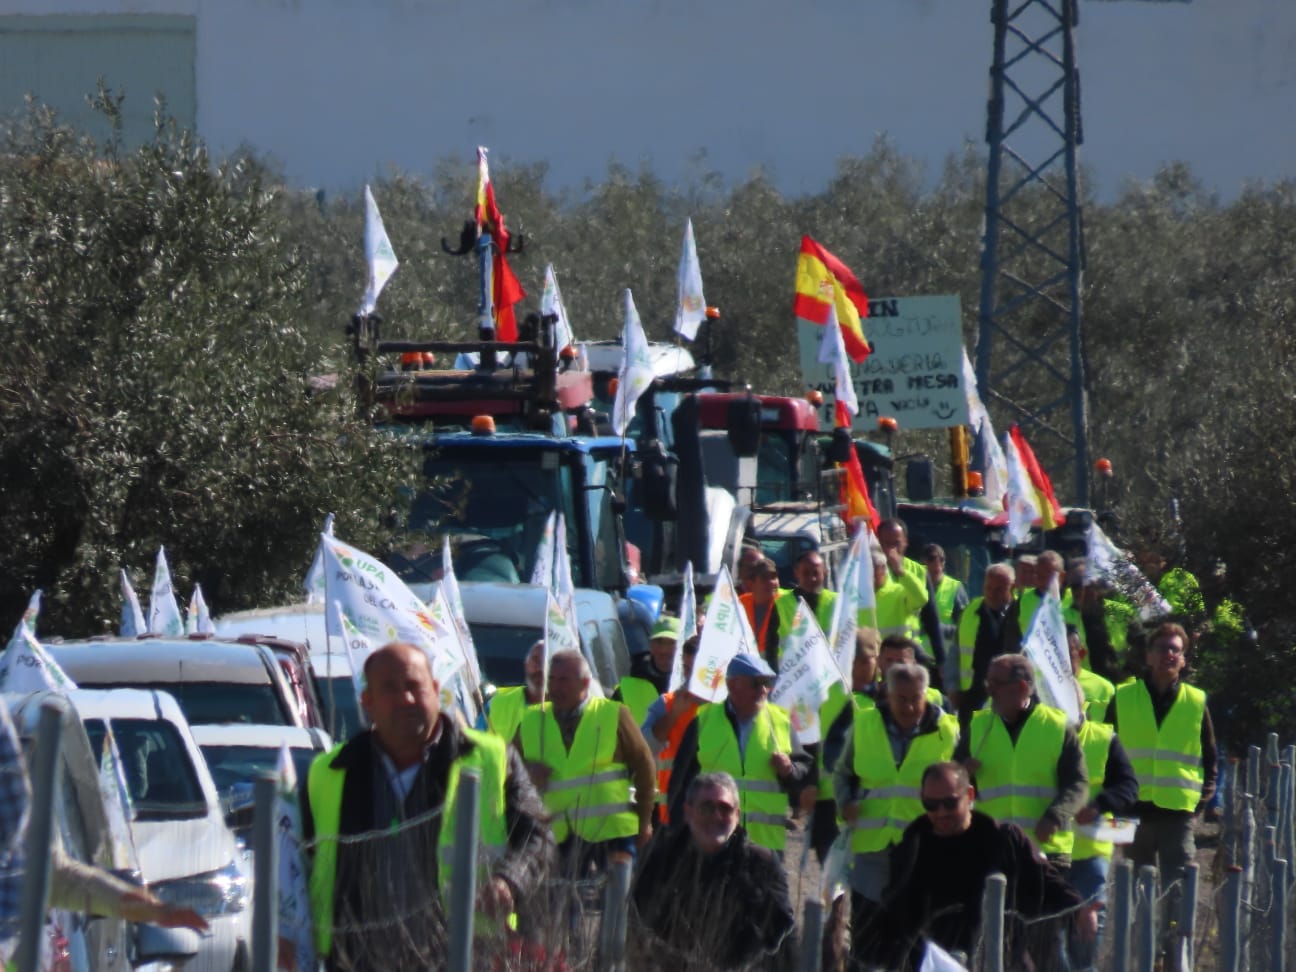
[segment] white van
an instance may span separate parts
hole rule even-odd
[[[250,967],[251,912],[250,899],[251,882],[238,843],[226,824],[213,779],[176,700],[165,691],[125,689],[73,690],[67,695],[80,716],[97,759],[101,753],[107,727],[111,726],[121,757],[134,812],[132,830],[144,881],[160,898],[174,905],[193,908],[209,922],[212,931],[203,938],[199,953],[185,968],[202,972],[236,972]]]

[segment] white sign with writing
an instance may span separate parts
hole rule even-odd
[[[874,431],[878,417],[893,417],[901,429],[940,428],[968,424],[969,414],[962,370],[963,341],[960,299],[956,296],[929,296],[869,300],[869,317],[861,323],[874,350],[863,363],[849,366],[860,407],[852,426],[861,431]],[[824,396],[820,419],[827,427],[832,427],[834,378],[831,365],[818,362],[818,350],[823,328],[801,320],[797,328],[802,376],[808,388],[820,390]]]

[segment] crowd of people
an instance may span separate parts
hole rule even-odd
[[[524,685],[498,689],[479,728],[466,727],[443,711],[426,656],[414,646],[390,643],[368,656],[362,700],[371,728],[316,759],[308,776],[305,822],[317,943],[332,970],[388,969],[432,948],[426,936],[442,933],[454,796],[461,769],[480,772],[482,864],[478,920],[527,946],[554,916],[553,876],[580,880],[620,861],[633,865],[632,928],[640,961],[659,968],[790,968],[796,948],[794,912],[784,860],[790,830],[800,826],[822,865],[831,867],[834,844],[845,852],[848,890],[831,913],[850,927],[849,964],[856,969],[917,968],[927,941],[967,955],[977,940],[985,878],[996,871],[1006,877],[1010,954],[1039,967],[1091,968],[1102,931],[1112,818],[1138,818],[1137,832],[1122,852],[1137,864],[1158,864],[1163,887],[1171,888],[1194,852],[1194,821],[1215,790],[1217,747],[1204,693],[1182,678],[1191,638],[1180,624],[1165,619],[1129,640],[1102,605],[1116,595],[1089,585],[1053,551],[990,567],[975,598],[948,570],[943,549],[929,545],[912,561],[903,523],[888,520],[876,531],[874,607],[861,613],[850,690],[838,683],[820,712],[821,739],[803,745],[784,709],[770,702],[784,636],[802,600],[827,629],[836,597],[823,553],[806,549],[793,566],[793,587],[782,589],[777,566],[757,549],[745,549],[739,565],[740,600],[760,649],[728,663],[725,701],[712,703],[670,684],[681,627],[668,615],[656,623],[650,645],[610,699],[593,689],[590,667],[579,651],[556,651],[545,668],[541,643],[526,658]],[[1061,580],[1081,722],[1039,701],[1032,662],[1021,651],[1023,634],[1054,580]],[[697,635],[679,644],[686,681],[697,651]],[[417,932],[392,933],[392,913],[416,917]],[[534,953],[539,967],[561,968],[561,955]]]

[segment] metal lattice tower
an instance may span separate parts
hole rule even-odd
[[[975,368],[981,394],[1007,408],[1033,439],[1052,438],[1039,443],[1053,457],[1059,442],[1074,463],[1074,503],[1088,504],[1087,400],[1080,298],[1084,260],[1083,229],[1076,154],[1082,138],[1074,32],[1077,22],[1077,0],[993,0],[994,49],[986,134],[989,150],[982,259],[982,280]]]

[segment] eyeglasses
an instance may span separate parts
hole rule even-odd
[[[984,685],[988,689],[1016,684],[1021,679],[1006,678],[1002,679],[986,678]]]
[[[772,688],[774,680],[770,678],[756,678],[752,681],[755,687],[761,689],[768,690]]]
[[[711,815],[725,817],[731,817],[736,813],[738,808],[733,804],[727,803],[722,801],[704,800],[695,805],[697,811],[705,815]]]
[[[1163,642],[1152,645],[1153,650],[1160,653],[1165,654],[1181,655],[1185,654],[1185,648],[1180,645]]]
[[[934,812],[938,810],[953,810],[958,807],[961,797],[955,796],[950,797],[936,798],[922,798],[921,801],[924,811],[929,812]]]

